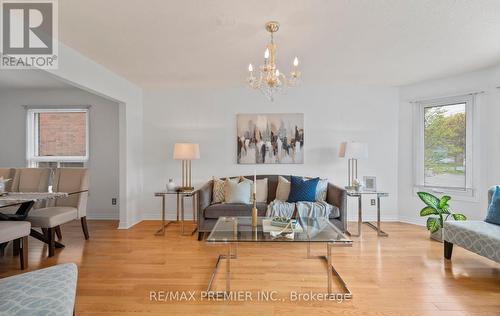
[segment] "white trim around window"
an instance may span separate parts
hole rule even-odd
[[[26,106],[27,112],[26,148],[27,166],[30,167],[37,167],[39,162],[56,162],[59,168],[61,163],[65,163],[78,162],[83,163],[84,166],[87,166],[89,159],[89,107],[85,106],[79,107],[55,107],[51,106],[45,107],[30,107]],[[86,156],[39,156],[37,143],[38,137],[38,122],[36,119],[36,114],[43,113],[55,113],[60,112],[68,113],[69,112],[86,113]]]
[[[479,140],[478,138],[477,105],[477,94],[467,94],[464,95],[414,102],[413,124],[414,134],[413,142],[414,188],[415,193],[423,190],[440,194],[446,194],[451,196],[455,199],[465,201],[476,201],[475,188],[477,184],[478,164],[479,160],[477,148]],[[465,103],[466,125],[465,166],[465,185],[461,187],[434,186],[426,185],[424,181],[424,114],[426,108],[458,104]]]

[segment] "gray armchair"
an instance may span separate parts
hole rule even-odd
[[[198,240],[202,240],[204,233],[210,232],[220,216],[251,216],[252,204],[240,204],[224,203],[212,204],[212,199],[213,181],[211,180],[204,185],[199,191],[198,220]],[[328,183],[326,202],[338,209],[339,216],[335,217],[336,212],[332,212],[330,218],[330,222],[345,232],[347,228],[347,196],[345,190],[331,183]],[[275,199],[279,175],[258,175],[257,179],[268,178],[268,195],[266,203],[257,203],[258,215],[264,216],[267,209],[267,205]],[[254,176],[245,176],[245,178],[252,180]],[[290,176],[281,175],[286,179],[290,180]]]

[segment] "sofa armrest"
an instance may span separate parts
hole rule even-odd
[[[208,182],[199,189],[198,196],[199,194],[198,201],[198,227],[202,227],[202,224],[204,220],[204,210],[211,204],[212,200],[213,180],[211,180]]]
[[[327,194],[326,202],[338,208],[340,216],[339,219],[342,223],[343,227],[343,231],[347,231],[347,194],[346,190],[339,187],[331,183],[328,183]]]

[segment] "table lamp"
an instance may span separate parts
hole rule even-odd
[[[352,188],[354,184],[354,180],[358,178],[358,159],[368,159],[368,144],[359,142],[343,142],[340,144],[339,157],[344,158],[348,158],[348,187]]]
[[[173,160],[182,160],[182,185],[177,189],[180,191],[190,191],[194,189],[192,185],[191,178],[191,160],[200,159],[199,144],[189,143],[176,143],[174,146]]]

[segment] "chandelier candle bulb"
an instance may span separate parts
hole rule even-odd
[[[252,64],[249,64],[248,69],[248,70],[251,74],[253,72],[253,68]]]
[[[264,55],[265,61],[266,59],[266,62],[269,57],[269,48],[266,48]]]
[[[295,57],[293,63],[294,67],[297,67],[299,63],[298,59],[299,58]]]

